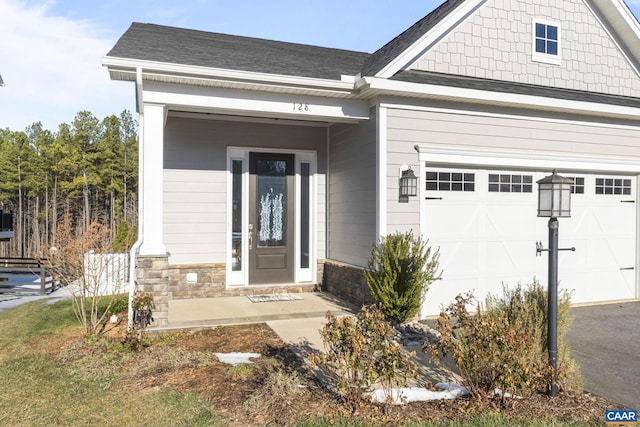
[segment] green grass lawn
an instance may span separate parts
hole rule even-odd
[[[5,426],[189,426],[208,426],[223,425],[216,420],[214,409],[205,397],[192,393],[161,390],[140,394],[121,391],[115,385],[118,373],[116,360],[96,372],[60,362],[47,345],[59,338],[62,344],[65,336],[82,333],[74,316],[70,301],[62,301],[50,305],[41,300],[24,304],[14,309],[0,313],[0,405],[0,425]]]

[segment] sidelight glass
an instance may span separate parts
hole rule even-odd
[[[301,208],[300,219],[301,224],[300,229],[300,268],[309,268],[310,251],[309,247],[310,237],[310,172],[310,163],[300,163],[300,175],[301,180],[300,201]]]
[[[233,160],[232,163],[232,271],[240,271],[242,268],[241,258],[242,248],[242,236],[243,232],[242,227],[242,160]]]

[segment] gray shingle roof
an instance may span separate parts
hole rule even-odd
[[[340,79],[340,75],[357,75],[370,54],[366,53],[245,37],[163,26],[152,24],[133,23],[107,55],[113,57],[163,62],[244,71],[327,79]]]
[[[390,79],[394,80],[415,83],[482,90],[496,92],[537,96],[567,100],[601,103],[606,104],[640,108],[640,99],[630,97],[583,91],[510,82],[485,79],[455,75],[418,71],[404,71],[397,74]]]
[[[432,12],[373,54],[223,34],[149,24],[133,23],[106,56],[114,57],[272,74],[339,80],[341,75],[355,75],[360,73],[364,76],[374,75],[412,45],[431,28],[467,0],[448,0]],[[636,98],[484,79],[417,71],[401,71],[390,79],[399,81],[474,89],[498,92],[539,96],[560,99],[602,103],[621,106],[640,107],[640,99]]]
[[[372,76],[381,70],[390,62],[396,58],[423,36],[429,30],[447,16],[466,0],[448,0],[435,9],[430,13],[370,56],[367,60],[362,70],[362,76]]]

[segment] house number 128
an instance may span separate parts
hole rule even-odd
[[[296,111],[309,111],[309,104],[307,103],[300,103],[294,102],[293,105],[293,110]]]

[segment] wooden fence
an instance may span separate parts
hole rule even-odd
[[[37,294],[44,295],[53,291],[58,287],[58,283],[47,270],[45,266],[45,260],[40,259],[22,258],[0,258],[0,293]]]

